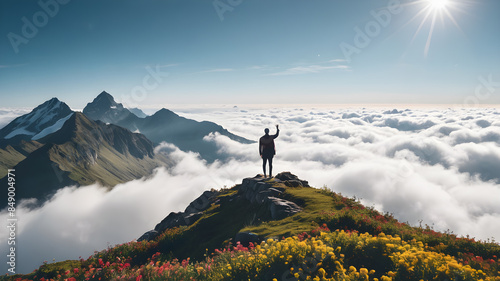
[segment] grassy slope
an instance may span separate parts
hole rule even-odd
[[[155,158],[145,157],[141,159],[134,157],[127,153],[125,154],[120,153],[107,144],[100,146],[96,154],[98,158],[95,160],[90,157],[82,161],[71,142],[66,144],[58,145],[51,148],[50,155],[51,161],[58,164],[63,171],[70,171],[69,178],[81,185],[89,185],[98,182],[105,186],[114,186],[117,184],[140,178],[145,175],[150,174],[153,169],[166,164],[164,159],[159,156]],[[72,157],[77,154],[76,158]]]
[[[134,279],[136,270],[150,261],[152,256],[159,251],[160,255],[156,260],[165,261],[174,258],[205,261],[202,265],[206,265],[210,260],[206,261],[206,253],[213,253],[215,249],[225,247],[238,231],[251,231],[264,238],[299,236],[305,232],[314,235],[319,227],[351,231],[370,234],[376,236],[384,233],[399,237],[416,248],[414,241],[419,241],[437,255],[448,255],[458,260],[473,259],[477,256],[481,256],[481,260],[496,259],[500,254],[500,246],[495,243],[478,242],[467,238],[458,238],[453,234],[436,232],[429,228],[411,227],[394,219],[390,214],[382,214],[371,208],[366,208],[354,199],[346,198],[336,193],[323,189],[300,187],[295,188],[287,187],[280,183],[274,183],[275,186],[286,187],[284,196],[302,207],[303,211],[292,216],[278,221],[271,221],[266,210],[259,205],[250,205],[248,201],[228,200],[233,195],[238,193],[239,185],[229,189],[224,189],[219,196],[220,200],[207,209],[199,220],[191,226],[171,229],[162,234],[154,241],[133,242],[117,246],[101,252],[84,261],[69,261],[42,266],[38,271],[25,277],[29,278],[55,277],[65,271],[77,268],[88,273],[91,268],[102,267],[103,271],[94,278],[116,276],[112,272],[124,267],[125,262],[129,263],[132,271],[124,271]],[[359,243],[353,242],[363,238],[352,236],[353,246],[345,246],[345,257],[342,262],[351,265],[382,269],[391,268],[389,256],[377,258],[380,254],[375,246],[366,250],[375,254],[375,258],[360,254]],[[106,271],[104,265],[109,260],[114,271]],[[286,267],[284,263],[274,263],[277,268]],[[224,277],[229,280],[238,280],[235,276]],[[216,255],[216,260],[229,257]],[[232,253],[228,259],[236,257]],[[499,262],[488,266],[498,266]],[[122,263],[116,262],[118,257]]]
[[[9,145],[3,149],[0,149],[0,179],[7,175],[7,170],[12,168],[20,162],[25,159],[28,154],[43,146],[43,145],[35,141],[25,142],[27,141],[21,141],[21,143],[15,147]]]

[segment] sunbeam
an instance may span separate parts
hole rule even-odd
[[[445,18],[449,19],[460,31],[462,31],[458,23],[452,13],[452,10],[459,10],[460,3],[466,0],[418,0],[412,3],[422,7],[414,17],[410,21],[410,22],[414,20],[419,17],[423,17],[412,39],[412,43],[426,24],[430,21],[430,25],[424,50],[424,56],[427,57],[428,55],[436,25],[438,17],[441,19],[441,23],[444,24],[445,22]]]

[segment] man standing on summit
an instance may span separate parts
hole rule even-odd
[[[263,160],[263,167],[264,177],[266,177],[266,163],[268,160],[269,164],[269,176],[272,177],[272,160],[276,152],[275,148],[274,139],[278,137],[279,135],[279,129],[278,125],[276,125],[276,129],[277,131],[275,135],[269,135],[269,129],[267,128],[263,131],[265,131],[265,135],[260,138],[259,143],[259,151],[260,155]]]

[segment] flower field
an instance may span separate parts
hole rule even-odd
[[[215,203],[195,225],[168,229],[153,241],[131,242],[109,248],[86,259],[45,264],[29,275],[5,276],[0,279],[11,280],[233,280],[456,280],[500,280],[500,245],[494,242],[475,241],[474,239],[457,237],[451,233],[436,232],[429,227],[414,227],[399,222],[389,214],[382,214],[372,208],[367,208],[357,201],[325,189],[297,187],[286,189],[286,197],[303,206],[303,211],[280,221],[268,221],[243,226],[244,217],[235,214],[248,214],[248,209],[238,213],[238,203],[227,210]],[[214,235],[205,239],[219,242],[201,244],[200,233],[204,233],[204,224],[209,226],[222,225],[222,221],[231,225],[238,225],[236,231],[245,230],[257,233],[262,237],[268,237],[262,242],[246,246],[228,241],[222,243],[218,237],[234,237],[234,229],[220,227]],[[200,245],[220,245],[216,247],[200,248]],[[224,190],[227,194],[235,192],[235,188]]]

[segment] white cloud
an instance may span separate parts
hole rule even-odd
[[[13,120],[18,117],[25,114],[29,113],[32,109],[24,108],[0,108],[0,130]]]
[[[258,140],[267,126],[274,134],[274,125],[279,123],[281,131],[276,143],[277,153],[274,163],[274,173],[290,171],[317,187],[326,186],[347,196],[362,198],[362,202],[381,211],[392,213],[400,220],[416,225],[421,221],[441,231],[450,230],[460,235],[470,235],[479,239],[500,238],[500,186],[499,182],[500,158],[500,128],[496,122],[499,113],[495,110],[466,109],[456,110],[423,110],[419,109],[388,111],[380,109],[311,109],[273,108],[265,110],[227,108],[220,110],[190,112],[187,117],[219,123],[232,132],[250,139]],[[234,185],[246,177],[251,177],[262,171],[257,144],[243,145],[217,134],[208,136],[204,140],[216,143],[221,160],[209,165],[195,154],[179,151],[174,145],[162,144],[156,150],[166,154],[177,163],[170,170],[158,169],[152,177],[123,184],[108,192],[95,185],[76,189],[71,187],[60,190],[52,200],[39,209],[32,211],[23,208],[19,209],[19,254],[24,256],[20,265],[28,272],[45,260],[85,257],[112,244],[127,242],[150,230],[170,212],[182,210],[204,190]],[[6,233],[3,227],[0,232],[3,241]],[[6,221],[5,212],[0,219]],[[0,244],[2,251],[6,245]]]

